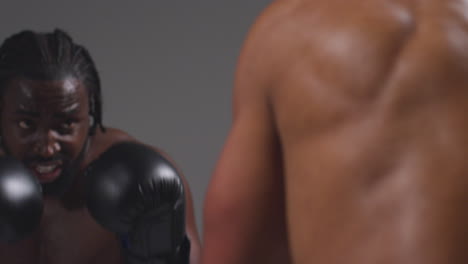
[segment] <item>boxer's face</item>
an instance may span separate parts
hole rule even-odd
[[[5,91],[1,105],[1,133],[3,147],[6,153],[24,162],[33,172],[44,187],[44,193],[56,194],[61,193],[68,187],[81,162],[90,129],[89,114],[88,91],[80,82],[73,78],[67,78],[63,80],[30,80],[20,79],[11,81]]]

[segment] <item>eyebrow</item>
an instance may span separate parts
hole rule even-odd
[[[29,110],[22,108],[20,108],[15,111],[16,114],[30,116],[35,117],[39,117],[39,112]]]
[[[80,104],[79,103],[75,103],[71,105],[66,107],[62,110],[62,113],[74,113],[79,111],[81,109],[79,108]]]
[[[80,107],[79,103],[75,103],[71,105],[66,107],[59,112],[54,113],[54,116],[59,117],[65,117],[69,115],[72,115],[80,111]],[[16,114],[29,116],[34,117],[39,117],[40,115],[39,111],[30,110],[26,107],[23,105],[19,105],[19,107],[15,112]]]
[[[59,112],[55,113],[54,116],[58,117],[62,117],[75,114],[76,113],[80,111],[80,105],[79,103],[75,103],[71,105],[66,107]]]

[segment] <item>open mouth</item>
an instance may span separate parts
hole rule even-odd
[[[56,179],[60,174],[62,170],[62,163],[60,162],[51,162],[49,163],[41,163],[31,164],[29,167],[33,172],[40,182],[43,183],[50,182]]]

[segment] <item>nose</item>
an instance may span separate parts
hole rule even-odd
[[[59,143],[57,140],[56,132],[49,130],[40,133],[34,145],[33,150],[36,154],[44,158],[48,158],[52,157],[61,150],[61,148]]]

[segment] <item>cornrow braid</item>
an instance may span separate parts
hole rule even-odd
[[[93,60],[86,48],[73,42],[72,38],[65,32],[59,29],[55,29],[52,33],[40,33],[29,30],[25,30],[15,34],[6,39],[0,47],[0,98],[1,100],[9,81],[16,78],[20,78],[38,80],[60,80],[65,78],[71,76],[82,82],[88,91],[90,114],[93,120],[90,133],[94,134],[97,127],[104,131],[106,131],[102,121],[102,101],[100,80],[99,75]]]

